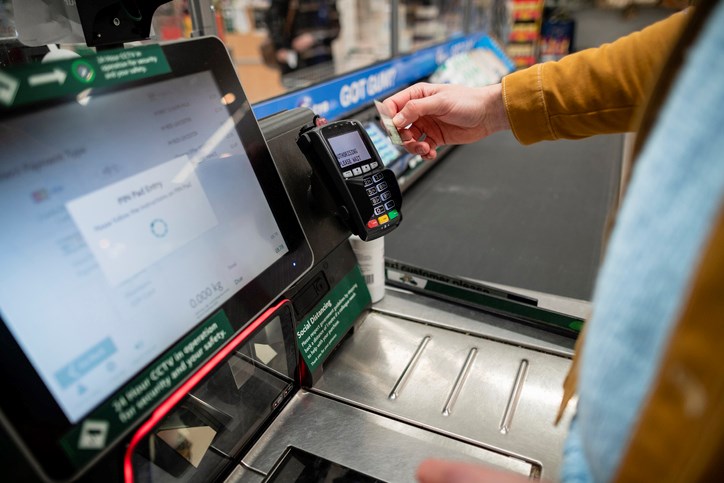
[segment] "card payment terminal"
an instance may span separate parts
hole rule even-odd
[[[367,241],[379,238],[398,226],[402,218],[401,209],[402,195],[394,173],[386,168],[364,128],[358,121],[344,120],[302,130],[297,142],[322,182],[332,194],[339,214],[354,234]]]

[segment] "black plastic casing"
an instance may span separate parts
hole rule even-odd
[[[386,168],[364,128],[359,122],[352,120],[343,120],[302,131],[297,141],[299,147],[305,155],[322,183],[330,192],[336,205],[337,213],[348,226],[352,233],[367,241],[373,240],[385,235],[398,226],[402,219],[402,195],[394,173]],[[351,132],[357,132],[361,137],[371,157],[367,164],[377,162],[377,167],[346,179],[340,166],[328,140]],[[366,191],[376,184],[365,186],[365,181],[377,174],[376,187],[384,182],[391,196],[386,202],[392,201],[399,216],[372,228],[368,227],[368,222],[375,217],[375,207]]]

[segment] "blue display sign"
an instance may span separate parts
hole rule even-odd
[[[331,120],[340,118],[371,103],[375,99],[383,98],[421,79],[429,76],[443,63],[452,56],[478,48],[487,48],[503,61],[510,70],[514,69],[514,65],[505,55],[497,44],[486,34],[479,33],[470,35],[457,37],[445,43],[419,50],[412,54],[387,61],[305,88],[254,105],[253,110],[257,118],[263,118],[281,111],[301,107],[308,107],[316,113]]]

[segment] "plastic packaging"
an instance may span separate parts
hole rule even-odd
[[[377,302],[383,298],[385,294],[384,255],[384,236],[368,242],[363,241],[357,236],[352,235],[349,240],[353,250],[356,256],[367,285],[373,303]]]

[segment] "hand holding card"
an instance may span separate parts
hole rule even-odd
[[[403,145],[403,142],[397,129],[394,124],[387,108],[382,102],[375,100],[374,102],[380,117],[380,119],[387,133],[393,144],[399,145]]]
[[[482,87],[470,87],[458,85],[418,83],[392,95],[383,102],[387,112],[393,115],[393,123],[404,142],[404,147],[408,152],[420,155],[425,159],[434,159],[437,155],[437,148],[444,145],[465,144],[477,141],[497,131],[510,129],[502,93],[502,85],[498,84]]]

